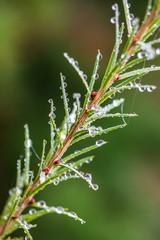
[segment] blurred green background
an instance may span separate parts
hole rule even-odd
[[[110,24],[110,19],[115,13],[110,9],[114,1],[110,0],[44,0],[15,1],[3,0],[0,3],[0,130],[1,135],[0,150],[1,161],[0,174],[0,205],[1,211],[7,197],[9,188],[13,187],[16,175],[16,162],[19,157],[24,154],[24,124],[28,123],[30,127],[30,133],[33,145],[40,156],[43,137],[49,141],[49,131],[48,118],[49,108],[48,99],[53,98],[56,107],[57,125],[61,123],[64,113],[61,99],[59,71],[63,73],[67,78],[68,85],[67,89],[70,99],[70,106],[72,106],[72,92],[80,92],[84,100],[85,89],[76,73],[64,58],[62,53],[67,52],[79,61],[81,69],[90,77],[98,48],[103,53],[103,59],[100,63],[101,67],[99,71],[100,78],[97,82],[97,88],[106,66],[114,43],[114,25]],[[94,160],[91,164],[83,166],[83,171],[93,173],[93,182],[99,184],[99,190],[95,192],[89,188],[87,184],[79,179],[62,183],[57,186],[50,186],[36,196],[36,200],[45,200],[48,205],[68,207],[70,210],[74,211],[87,222],[84,226],[70,218],[56,214],[45,216],[38,220],[38,227],[31,232],[36,240],[49,239],[66,240],[70,239],[115,240],[159,240],[160,236],[160,129],[159,121],[160,115],[159,73],[152,73],[144,78],[143,83],[153,83],[158,87],[153,93],[129,91],[116,95],[116,98],[126,97],[124,112],[136,112],[140,117],[131,119],[127,127],[104,136],[109,143],[91,154],[96,155]],[[131,0],[131,11],[142,19],[147,1]],[[114,119],[102,121],[103,126],[111,126],[117,123]],[[32,165],[37,167],[38,159],[32,153]],[[160,61],[158,57],[153,63],[158,65]],[[122,4],[119,0],[120,7],[122,11]],[[123,10],[120,16],[123,20]],[[73,151],[82,146],[78,145]],[[95,138],[90,140],[94,144]],[[89,144],[87,140],[85,147]],[[123,122],[119,118],[119,123]]]

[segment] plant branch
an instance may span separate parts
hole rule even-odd
[[[83,126],[84,123],[88,117],[87,109],[85,109],[83,113],[80,116],[76,124],[72,128],[65,139],[62,144],[57,150],[51,159],[46,166],[50,172],[53,168],[54,168],[57,160],[60,160],[69,147],[71,142],[74,138],[73,136],[76,131],[78,131],[79,127]],[[152,11],[150,15],[146,20],[146,21],[140,28],[136,35],[133,36],[131,43],[128,49],[127,54],[129,56],[128,60],[131,57],[137,45],[137,42],[141,41],[141,40],[147,31],[154,19],[156,18],[160,11],[160,4],[159,7],[155,10],[157,11]],[[97,93],[97,94],[94,99],[89,101],[88,107],[92,107],[97,105],[100,101],[105,93],[109,88],[115,81],[116,79],[116,75],[119,71],[119,70],[123,68],[127,61],[125,58],[121,65],[117,70],[113,77],[110,79],[105,89],[100,88]],[[33,196],[28,196],[28,195],[40,182],[40,176],[35,183],[31,184],[25,198],[15,213],[15,214],[19,216],[28,205],[30,201]],[[12,218],[7,225],[4,222],[0,227],[0,239],[3,239],[3,235],[5,230],[14,223],[15,220]]]

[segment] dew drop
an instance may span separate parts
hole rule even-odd
[[[156,54],[159,55],[160,53],[160,48],[157,48],[156,50]]]
[[[140,92],[144,92],[145,89],[144,89],[139,86],[138,89]]]
[[[152,92],[153,89],[149,87],[147,87],[147,91],[150,92]]]
[[[30,209],[29,212],[30,215],[32,215],[37,212],[36,211],[35,209]]]
[[[56,211],[58,214],[62,214],[64,212],[64,208],[60,206],[59,205],[56,209]]]
[[[55,186],[59,184],[59,181],[54,181],[53,183]]]
[[[129,2],[127,5],[127,8],[130,8],[131,6],[131,4]]]
[[[155,68],[156,66],[155,65],[151,65],[151,68]]]
[[[111,8],[113,9],[111,10],[115,11],[117,8],[117,3],[113,4]]]
[[[51,99],[49,99],[48,102],[51,103],[54,101]]]
[[[85,74],[83,74],[83,77],[86,81],[87,79],[87,75]]]
[[[143,53],[142,52],[138,52],[137,56],[139,59],[143,58]]]
[[[114,24],[115,24],[115,17],[112,17],[110,20],[111,23]]]
[[[76,217],[77,217],[77,214],[74,212],[69,212],[69,216]]]
[[[130,16],[130,20],[133,20],[134,18],[134,14],[131,13]]]
[[[121,56],[122,60],[125,56],[123,53]]]
[[[79,99],[81,96],[81,94],[79,93],[74,93],[73,96],[74,99]]]
[[[99,74],[97,73],[93,75],[94,79],[97,80],[99,78]]]
[[[92,181],[92,175],[88,173],[87,173],[85,174],[84,175],[84,179],[87,181]]]
[[[94,190],[98,190],[99,186],[97,184],[93,184],[92,187]]]
[[[99,60],[102,60],[103,56],[100,52],[99,55]]]
[[[25,147],[30,148],[32,145],[32,140],[31,139],[27,139],[24,143]]]
[[[42,207],[46,207],[46,202],[44,201],[39,201],[37,204]]]
[[[102,140],[97,140],[96,143],[97,146],[102,146],[105,142]]]
[[[66,88],[67,87],[67,83],[65,81],[64,83],[64,88]],[[64,76],[63,75],[63,77],[64,77]]]
[[[25,237],[25,240],[30,240],[30,238],[27,234]]]

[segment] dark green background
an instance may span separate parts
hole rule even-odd
[[[68,85],[67,89],[70,99],[70,106],[72,106],[72,92],[80,92],[84,100],[85,89],[78,76],[64,58],[62,53],[67,52],[79,61],[81,69],[90,77],[98,48],[104,56],[100,64],[100,78],[97,82],[97,90],[107,64],[114,42],[114,26],[109,22],[114,13],[110,8],[114,1],[100,0],[49,0],[11,1],[7,0],[0,3],[0,128],[0,154],[1,158],[0,177],[0,203],[1,210],[7,198],[9,189],[13,187],[16,175],[16,162],[20,155],[24,153],[24,124],[28,122],[33,145],[40,156],[43,137],[49,141],[49,132],[48,117],[49,109],[48,98],[54,98],[58,126],[63,119],[64,111],[61,99],[59,71],[63,73],[67,78]],[[109,143],[93,153],[96,157],[91,164],[83,166],[83,171],[93,173],[93,182],[99,184],[99,190],[95,192],[89,188],[87,184],[80,180],[70,181],[54,186],[50,186],[36,197],[36,200],[45,200],[48,205],[68,207],[88,222],[84,225],[65,216],[54,214],[43,217],[37,221],[38,226],[35,230],[31,230],[35,239],[58,240],[76,239],[109,240],[159,240],[160,236],[160,129],[159,121],[160,115],[159,72],[144,77],[143,83],[153,83],[159,87],[152,93],[142,93],[134,91],[128,91],[122,94],[117,94],[116,98],[126,97],[124,112],[136,112],[140,117],[131,119],[127,127],[104,136]],[[131,0],[131,11],[142,19],[147,1]],[[113,119],[101,122],[105,127],[114,125],[118,122]],[[38,160],[32,153],[32,166],[37,166]],[[160,62],[160,57],[153,61],[157,66]],[[120,7],[122,11],[122,4],[119,0]],[[80,148],[79,144],[73,151]],[[123,10],[120,16],[123,20]],[[90,140],[93,144],[96,139]],[[85,146],[89,145],[88,140]]]

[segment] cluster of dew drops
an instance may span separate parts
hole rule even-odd
[[[40,207],[44,209],[48,212],[55,212],[59,214],[64,214],[74,218],[75,220],[79,219],[76,213],[72,211],[71,212],[64,210],[66,209],[61,206],[55,207],[49,207],[47,206],[45,201],[40,201],[38,202],[37,203],[37,207]],[[29,214],[32,215],[36,213],[36,209],[33,208],[29,210]],[[85,222],[81,221],[82,224]]]

